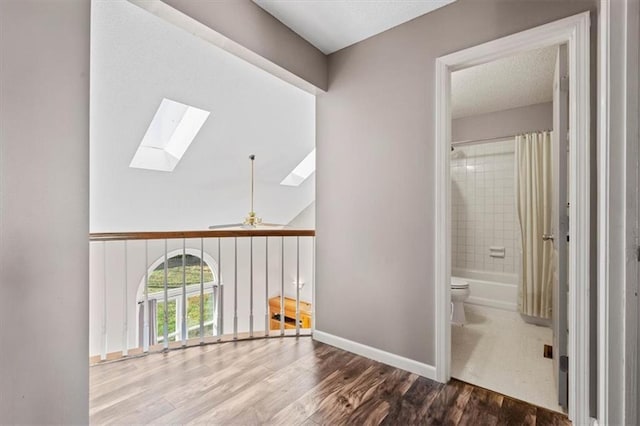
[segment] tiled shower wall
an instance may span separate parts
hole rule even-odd
[[[520,264],[520,242],[515,196],[514,140],[456,147],[451,154],[452,198],[452,267],[457,268],[510,273],[516,273]],[[505,258],[495,258],[490,256],[490,247],[505,247]]]

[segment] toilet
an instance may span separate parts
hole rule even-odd
[[[462,279],[455,277],[451,277],[451,324],[463,326],[466,322],[464,307],[464,303],[470,295],[469,283]]]

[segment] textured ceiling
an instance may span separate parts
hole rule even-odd
[[[329,54],[377,34],[453,2],[456,0],[298,0],[252,0],[257,4],[316,47],[324,53]]]
[[[481,114],[552,101],[553,97],[553,82],[557,47],[552,47],[535,50],[525,53],[454,72],[452,76],[452,117],[457,118]]]
[[[314,175],[298,187],[286,187],[279,184],[315,146],[315,97],[168,23],[127,1],[97,1],[92,4],[91,72],[91,231],[203,229],[210,225],[241,222],[249,210],[250,153],[256,155],[256,211],[266,222],[287,223],[314,200]],[[129,168],[129,164],[163,98],[169,99],[202,109],[211,113],[172,173]]]

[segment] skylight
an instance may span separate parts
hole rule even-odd
[[[315,148],[294,168],[294,170],[279,184],[287,186],[298,186],[308,178],[315,170],[316,165],[315,158],[316,151]]]
[[[154,116],[130,164],[130,168],[134,168],[172,172],[177,165],[208,117],[210,112],[164,98]]]

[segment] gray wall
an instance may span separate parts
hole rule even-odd
[[[607,324],[609,341],[607,346],[609,382],[608,395],[609,401],[608,424],[638,424],[640,404],[640,360],[638,328],[640,324],[640,309],[638,297],[639,267],[635,254],[638,242],[638,190],[639,181],[638,170],[638,158],[639,76],[640,2],[636,0],[610,2],[610,37],[609,41],[610,57],[609,83],[610,89],[608,172],[608,186],[609,220],[608,224],[609,254],[608,274],[604,276],[607,284],[609,310]]]
[[[439,56],[587,10],[596,11],[598,1],[546,1],[460,0],[455,3],[335,53],[329,57],[329,92],[318,96],[317,119],[317,156],[316,325],[319,330],[432,365],[435,361],[434,298],[434,121],[434,60]],[[591,38],[595,48],[595,28]]]
[[[553,103],[549,102],[500,111],[459,118],[452,120],[452,141],[457,141],[508,136],[526,132],[530,132],[544,130],[551,130],[553,126]]]
[[[0,404],[0,424],[25,423],[87,424],[88,420],[88,263],[89,109],[89,67],[90,1],[2,0],[0,4],[0,228]]]
[[[324,90],[327,88],[327,59],[324,54],[250,0],[227,0],[205,1],[183,0],[162,0],[166,3],[229,38]]]

